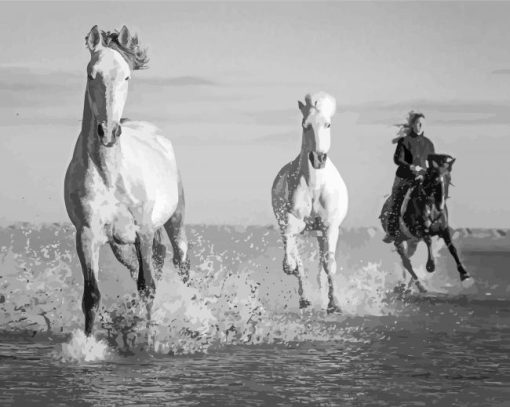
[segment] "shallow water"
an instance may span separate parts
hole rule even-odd
[[[192,288],[182,286],[169,265],[160,279],[152,323],[148,327],[129,275],[104,253],[101,282],[104,301],[101,316],[96,322],[96,339],[86,340],[81,331],[81,280],[72,245],[72,230],[57,225],[38,229],[27,225],[3,230],[0,297],[0,405],[341,405],[350,406],[379,405],[502,406],[510,404],[510,293],[509,256],[504,238],[461,236],[455,241],[469,270],[476,279],[475,287],[463,291],[451,261],[437,245],[438,271],[431,275],[423,270],[422,252],[414,261],[426,287],[446,294],[424,299],[415,295],[403,301],[392,294],[392,288],[403,278],[395,255],[371,230],[343,232],[338,259],[342,269],[335,279],[338,298],[344,310],[344,315],[327,316],[324,311],[324,287],[320,288],[316,276],[316,253],[312,242],[301,242],[308,275],[307,288],[313,305],[311,311],[298,312],[295,280],[281,273],[281,250],[275,230],[264,228],[195,227],[190,230],[193,254]]]

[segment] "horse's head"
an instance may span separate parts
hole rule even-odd
[[[436,206],[439,211],[444,210],[448,193],[448,189],[450,184],[452,167],[456,159],[447,154],[433,154],[428,156],[427,160],[428,164],[428,168],[423,181],[423,190],[425,193]]]
[[[327,158],[327,153],[329,152],[331,141],[330,133],[331,121],[336,109],[336,102],[333,97],[323,92],[312,95],[305,96],[305,103],[298,102],[299,108],[303,115],[302,125],[303,129],[303,134],[302,151],[307,154],[312,165],[316,169],[324,168]]]
[[[87,93],[90,107],[95,119],[97,134],[102,144],[109,147],[114,145],[121,133],[120,122],[127,97],[128,85],[132,70],[139,69],[145,66],[147,60],[145,51],[139,50],[137,36],[132,37],[127,27],[123,26],[119,33],[113,33],[101,31],[95,25],[86,37],[86,44],[91,54],[91,58],[87,66]]]

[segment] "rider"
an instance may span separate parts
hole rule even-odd
[[[398,167],[393,185],[389,208],[388,224],[387,233],[383,240],[384,242],[389,243],[393,241],[395,233],[398,227],[400,208],[407,191],[417,177],[425,172],[427,164],[427,158],[429,154],[434,154],[435,150],[433,144],[428,138],[424,136],[424,130],[425,118],[424,114],[417,112],[410,112],[407,124],[403,125],[403,129],[407,134],[399,139],[394,156],[394,162]]]

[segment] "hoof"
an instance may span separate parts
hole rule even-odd
[[[430,273],[434,272],[435,270],[435,263],[433,262],[427,262],[426,266],[426,270]]]
[[[387,234],[382,240],[384,243],[391,243],[395,240],[393,236]]]
[[[299,308],[302,309],[309,307],[311,304],[311,302],[309,300],[305,299],[300,299],[299,304]]]
[[[336,313],[337,314],[341,314],[342,312],[340,308],[336,305],[329,305],[327,309],[327,315]]]
[[[464,288],[469,288],[473,286],[474,282],[475,282],[473,278],[467,274],[461,276],[461,283]]]

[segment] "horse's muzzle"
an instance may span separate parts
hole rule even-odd
[[[325,153],[311,152],[309,154],[309,159],[314,169],[323,169],[325,166],[327,159],[327,154]]]
[[[102,123],[99,123],[97,129],[97,133],[101,142],[104,146],[109,147],[113,146],[122,133],[122,127],[117,123],[113,124],[113,129],[109,132],[107,131],[105,132],[106,125]]]

